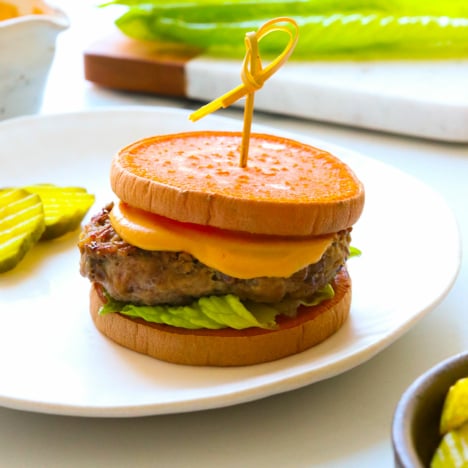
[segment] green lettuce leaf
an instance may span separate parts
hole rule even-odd
[[[172,42],[189,45],[217,56],[243,57],[245,51],[244,40],[246,33],[257,30],[263,23],[272,18],[286,16],[294,18],[300,26],[300,39],[294,51],[293,59],[335,59],[428,58],[466,57],[468,53],[468,2],[463,0],[344,0],[122,0],[113,0],[101,6],[125,5],[129,8],[114,23],[127,36],[140,40]],[[284,50],[285,42],[283,35],[271,35],[261,43],[262,53],[277,54]]]
[[[333,298],[335,294],[334,290],[330,283],[326,285],[326,286],[320,289],[314,294],[310,300],[301,302],[302,305],[309,306],[309,307],[318,305],[322,302],[329,299]]]
[[[116,301],[106,294],[107,303],[98,311],[102,315],[115,312],[134,318],[140,318],[146,321],[159,324],[164,324],[187,329],[212,329],[231,328],[239,330],[254,327],[266,329],[275,329],[277,325],[275,320],[277,316],[285,313],[291,316],[291,311],[296,310],[299,305],[313,306],[333,297],[334,293],[332,286],[328,285],[316,293],[311,299],[306,302],[297,300],[274,304],[256,303],[249,301],[244,304],[237,296],[231,294],[220,296],[214,296],[202,297],[188,305],[175,306],[167,305],[144,306]]]
[[[362,254],[361,250],[355,247],[351,246],[350,245],[349,252],[349,258],[357,257],[361,255],[363,255]]]

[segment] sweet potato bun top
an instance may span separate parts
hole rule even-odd
[[[121,150],[113,160],[111,168],[111,186],[116,195],[124,202],[135,207],[180,221],[212,226],[223,229],[261,234],[289,236],[309,236],[335,232],[352,226],[360,216],[364,205],[364,190],[361,183],[349,167],[330,153],[290,139],[264,134],[251,134],[248,167],[238,167],[242,134],[237,132],[204,131],[155,136],[137,141]]]

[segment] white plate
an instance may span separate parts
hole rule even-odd
[[[253,400],[304,386],[346,371],[369,359],[403,334],[443,298],[454,282],[460,263],[460,239],[454,217],[440,196],[418,181],[388,166],[352,152],[309,137],[295,135],[300,139],[332,151],[351,165],[366,185],[366,210],[353,232],[353,243],[363,251],[362,257],[349,261],[354,287],[351,317],[339,332],[321,345],[300,354],[271,363],[238,368],[195,368],[163,363],[117,346],[96,332],[88,313],[88,281],[79,276],[76,232],[54,242],[38,245],[16,269],[0,276],[0,404],[7,407],[55,414],[93,416],[137,416],[192,411],[225,406]],[[157,133],[207,128],[239,130],[240,123],[211,116],[196,124],[190,123],[184,110],[125,108],[54,116],[22,118],[0,123],[0,186],[42,182],[83,185],[98,196],[93,212],[111,199],[108,177],[110,159],[118,148],[138,138]],[[262,127],[262,131],[288,134],[279,130]]]

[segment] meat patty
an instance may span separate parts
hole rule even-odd
[[[318,263],[305,267],[288,278],[264,277],[249,279],[239,279],[226,275],[215,269],[205,265],[186,252],[146,251],[131,245],[120,238],[111,225],[108,214],[112,207],[111,203],[92,218],[89,224],[84,227],[78,244],[81,254],[80,270],[82,275],[94,282],[102,284],[110,295],[116,300],[148,305],[163,304],[187,304],[200,296],[234,294],[242,300],[251,300],[256,302],[275,303],[285,300],[306,299],[330,282],[345,262],[349,254],[350,229],[339,232]]]

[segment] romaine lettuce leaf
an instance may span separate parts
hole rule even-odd
[[[106,294],[107,302],[98,312],[102,315],[117,312],[130,317],[139,318],[152,323],[163,324],[189,329],[212,329],[231,328],[239,330],[254,327],[266,329],[275,329],[277,325],[275,320],[277,315],[285,313],[290,315],[292,310],[296,310],[299,305],[313,306],[333,297],[334,293],[332,286],[328,285],[316,293],[309,301],[305,302],[296,300],[275,304],[256,303],[249,301],[244,304],[237,296],[231,294],[219,296],[213,296],[203,297],[188,305],[175,306],[167,305],[144,306],[116,301]]]
[[[361,255],[362,253],[360,249],[356,248],[357,247],[350,246],[349,251],[349,258],[357,257]]]

